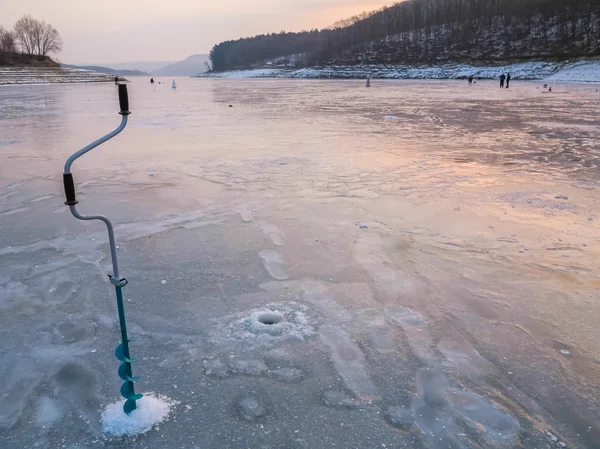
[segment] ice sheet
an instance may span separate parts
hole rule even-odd
[[[496,83],[377,81],[367,90],[362,81],[245,80],[177,79],[178,90],[137,78],[129,85],[132,115],[124,133],[73,164],[81,213],[104,213],[115,222],[120,270],[130,283],[123,289],[139,392],[153,392],[179,402],[166,421],[135,438],[107,434],[101,413],[121,398],[114,348],[120,342],[104,225],[76,221],[63,203],[61,172],[66,156],[116,127],[119,121],[117,97],[113,85],[25,86],[0,89],[0,384],[0,448],[14,449],[30,447],[227,448],[546,448],[561,442],[571,448],[595,449],[600,441],[599,364],[600,356],[597,204],[598,192],[598,94],[593,86],[558,84],[547,94],[540,83],[515,82],[501,91]]]

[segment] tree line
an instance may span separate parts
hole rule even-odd
[[[8,30],[0,25],[0,56],[5,60],[10,59],[15,56],[24,55],[28,57],[36,57],[42,59],[53,53],[61,52],[63,43],[59,33],[53,26],[42,20],[38,20],[26,14],[14,23],[12,30]]]
[[[397,4],[340,21],[328,28],[320,30],[265,35],[225,42],[215,46],[210,53],[214,71],[219,71],[256,65],[268,59],[299,53],[304,53],[303,63],[310,65],[341,63],[349,64],[372,63],[427,62],[449,60],[479,59],[496,60],[535,58],[539,56],[560,58],[600,54],[600,0],[572,0],[567,3],[562,0],[407,0]]]
[[[221,71],[239,67],[243,67],[256,62],[288,55],[300,54],[312,51],[320,43],[320,30],[313,30],[294,33],[283,31],[278,33],[259,35],[249,38],[244,38],[234,41],[223,42],[213,47],[210,53],[210,58],[213,71]]]

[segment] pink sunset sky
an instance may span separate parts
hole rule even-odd
[[[61,62],[77,64],[102,63],[133,61],[174,61],[183,59],[191,54],[208,53],[213,45],[221,41],[270,32],[287,31],[326,27],[339,20],[361,12],[376,9],[394,2],[381,0],[124,0],[9,0],[3,5],[0,25],[9,29],[20,16],[28,14],[52,24],[60,32],[65,45],[58,58]]]

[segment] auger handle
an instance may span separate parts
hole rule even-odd
[[[75,187],[73,177],[71,173],[71,167],[74,161],[81,156],[117,135],[124,129],[127,123],[127,119],[130,114],[127,86],[123,84],[118,85],[118,90],[120,110],[119,114],[122,115],[122,120],[120,125],[115,130],[90,144],[70,156],[66,161],[64,170],[63,179],[66,200],[65,204],[69,206],[74,206],[79,203],[76,198]]]
[[[66,199],[65,204],[69,206],[73,206],[79,203],[76,198],[74,181],[73,177],[71,173],[64,173],[63,176],[63,181]]]
[[[127,89],[127,85],[123,84],[119,84],[118,87],[119,102],[121,111],[120,110],[119,114],[124,116],[126,115],[130,115],[129,106],[128,94]]]

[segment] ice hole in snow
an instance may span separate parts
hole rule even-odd
[[[279,323],[283,318],[283,317],[280,313],[274,312],[263,312],[258,315],[257,320],[261,323],[265,325],[273,325]]]
[[[258,308],[240,312],[233,315],[214,319],[211,339],[215,344],[220,345],[235,342],[236,344],[243,343],[253,346],[269,346],[287,339],[302,340],[314,334],[314,329],[305,313],[307,309],[304,305],[293,302],[286,303],[268,304]]]

